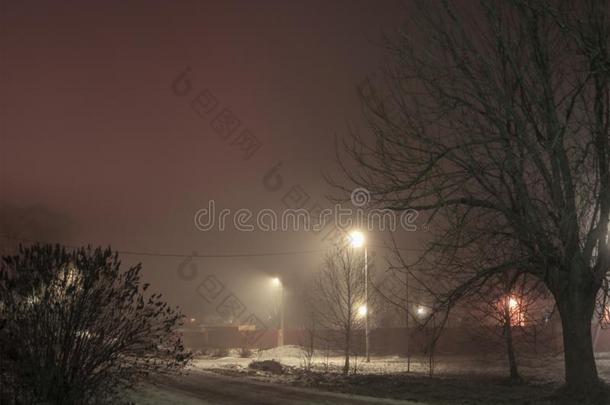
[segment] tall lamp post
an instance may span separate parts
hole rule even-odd
[[[277,346],[284,346],[284,287],[281,281],[278,277],[272,279],[273,286],[280,288],[280,327],[278,331],[277,338]]]
[[[365,242],[365,238],[363,233],[359,231],[352,231],[349,236],[350,242],[352,247],[357,248],[363,247],[364,253],[364,266],[365,288],[365,308],[364,312],[365,322],[365,345],[366,363],[370,362],[369,341],[369,315],[368,284],[368,255],[367,248]]]

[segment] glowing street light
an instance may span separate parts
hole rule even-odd
[[[358,309],[358,313],[359,317],[365,317],[367,314],[367,309],[366,305],[361,305]]]
[[[365,293],[365,300],[364,311],[363,315],[365,319],[365,342],[366,362],[370,362],[369,343],[369,315],[367,310],[368,306],[368,256],[367,249],[365,243],[365,239],[364,235],[361,231],[355,230],[349,233],[349,242],[353,248],[359,248],[364,247],[364,259]],[[359,311],[360,314],[360,308]]]
[[[506,300],[504,305],[508,306],[510,322],[511,326],[524,326],[525,320],[524,314],[520,306],[519,300],[513,296],[507,296]]]
[[[357,231],[352,231],[349,235],[349,240],[352,246],[352,247],[359,248],[363,246],[364,246],[365,240],[364,234],[362,232],[355,230]]]
[[[424,306],[420,305],[417,309],[416,311],[419,316],[424,316],[427,312],[426,308]]]

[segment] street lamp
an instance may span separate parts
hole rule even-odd
[[[364,306],[359,309],[359,314],[361,308],[364,312],[365,324],[365,345],[366,363],[370,362],[369,341],[370,340],[369,333],[369,319],[368,302],[369,304],[368,295],[368,254],[364,235],[361,231],[353,230],[349,235],[349,239],[350,243],[353,248],[357,248],[364,247],[364,266],[365,288],[365,302]]]
[[[417,313],[418,315],[423,317],[425,315],[427,311],[425,307],[421,305],[417,308]]]
[[[361,305],[358,309],[358,315],[361,317],[365,317],[368,311],[367,312],[367,307],[365,305]]]
[[[280,327],[278,331],[277,338],[277,346],[284,346],[284,289],[283,285],[281,281],[278,277],[274,277],[271,281],[273,286],[281,289],[280,292]]]
[[[523,326],[525,322],[523,313],[520,304],[519,299],[509,295],[506,299],[505,303],[508,307],[508,309],[510,324],[512,326],[516,325]]]
[[[352,247],[359,248],[363,246],[364,246],[365,240],[363,233],[359,231],[352,231],[349,235],[349,239],[352,246]]]

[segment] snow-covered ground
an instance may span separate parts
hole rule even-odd
[[[247,368],[253,360],[275,360],[286,366],[293,367],[303,367],[305,363],[305,351],[299,346],[289,345],[256,352],[247,358],[241,358],[236,350],[230,352],[230,356],[218,358],[201,356],[195,358],[191,367],[200,370]],[[447,376],[474,375],[487,375],[505,376],[508,371],[505,357],[501,355],[473,356],[436,356],[435,361],[434,374]],[[371,356],[371,362],[366,364],[364,357],[351,357],[350,362],[350,370],[356,368],[358,373],[371,374],[390,374],[403,373],[408,371],[414,374],[428,375],[429,366],[428,358],[423,356],[413,357],[409,366],[405,357],[393,355],[389,356]],[[542,356],[538,357],[528,356],[519,359],[520,372],[524,378],[538,381],[559,382],[563,381],[564,371],[563,358],[559,356]],[[343,367],[344,359],[338,352],[330,352],[316,351],[313,361],[313,368],[317,371],[339,371]],[[610,383],[610,352],[597,353],[597,363],[600,377]]]

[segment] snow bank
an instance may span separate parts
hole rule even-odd
[[[267,359],[271,360],[272,359],[281,360],[285,358],[294,358],[298,359],[302,358],[303,354],[303,349],[301,346],[293,345],[286,345],[260,351],[254,355],[257,358],[267,360]]]

